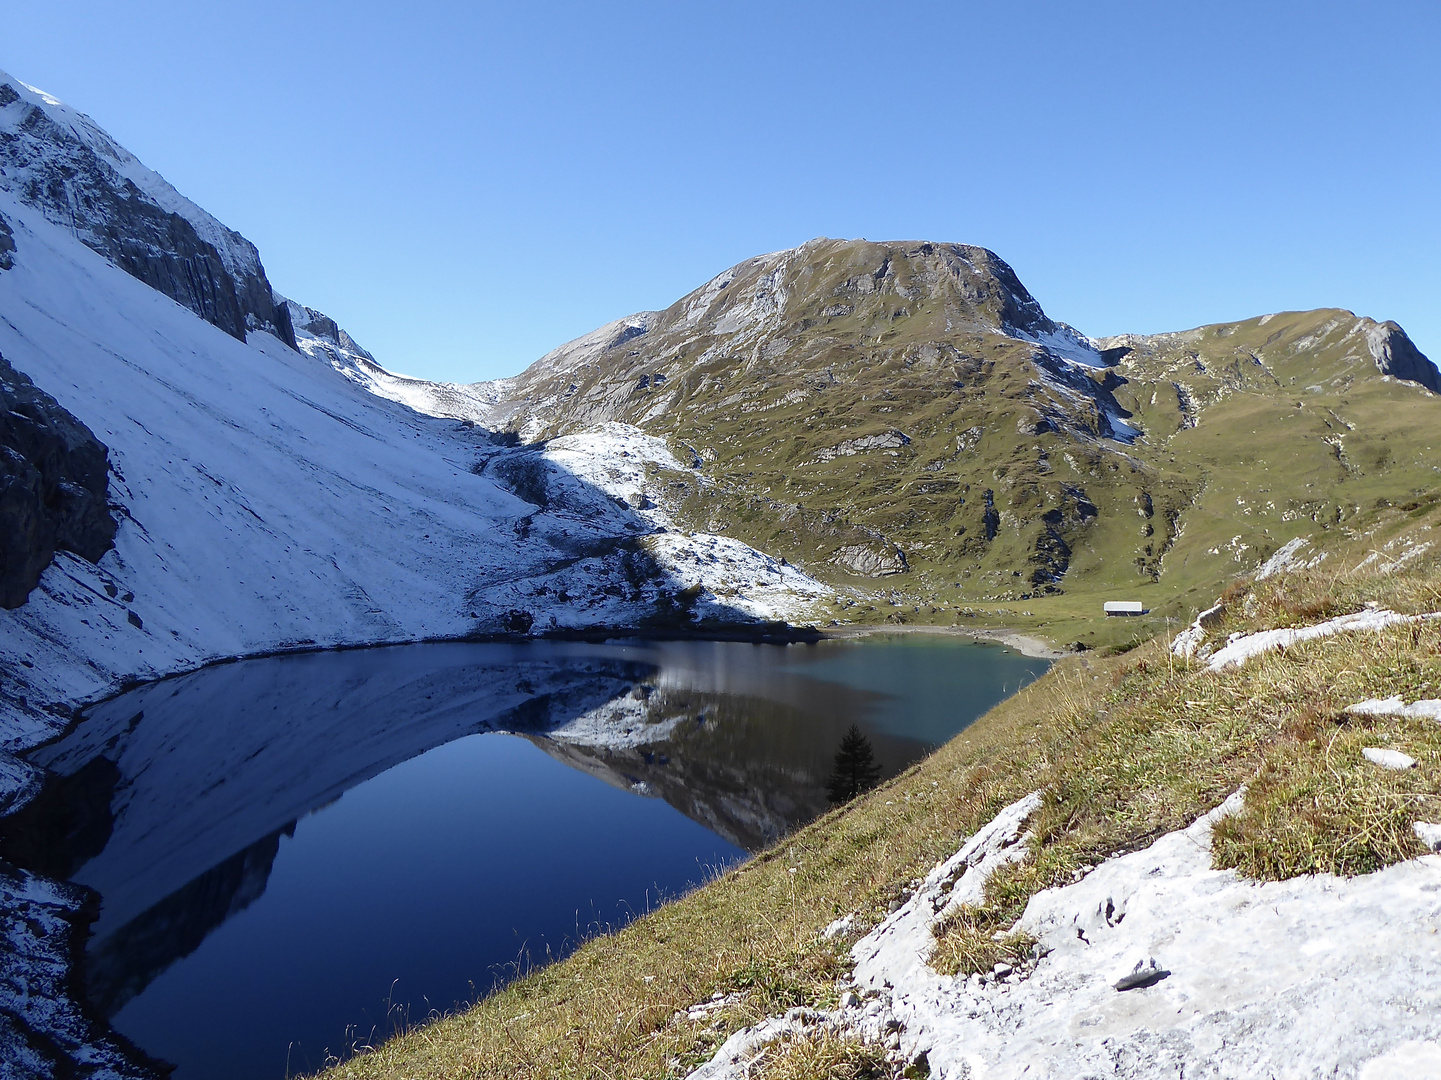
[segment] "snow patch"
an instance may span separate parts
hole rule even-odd
[[[1421,718],[1441,721],[1441,699],[1421,699],[1407,706],[1399,695],[1383,699],[1371,699],[1348,706],[1345,711],[1351,714],[1377,716],[1397,716],[1411,718]]]
[[[1103,368],[1109,366],[1093,341],[1065,323],[1055,323],[1056,329],[1052,331],[1033,333],[1012,329],[1006,331],[1011,337],[1039,345],[1058,358],[1070,363],[1087,368]]]
[[[1441,613],[1406,615],[1385,609],[1369,609],[1364,611],[1338,617],[1309,627],[1273,629],[1240,636],[1231,641],[1209,658],[1208,667],[1210,671],[1220,671],[1228,667],[1240,666],[1254,657],[1301,642],[1339,634],[1383,630],[1392,626],[1437,619],[1441,619]]]
[[[591,430],[555,439],[547,444],[542,455],[589,488],[609,495],[653,529],[642,543],[680,590],[700,590],[693,610],[698,618],[733,620],[739,616],[766,621],[802,622],[816,617],[817,605],[833,597],[833,590],[803,572],[737,540],[723,535],[685,532],[678,523],[667,493],[667,474],[683,474],[693,485],[704,488],[711,483],[700,471],[679,462],[664,441],[632,425],[612,421]]]
[[[1406,770],[1412,768],[1416,765],[1416,760],[1408,755],[1391,749],[1371,747],[1364,747],[1361,752],[1367,760],[1382,767],[1395,770]]]

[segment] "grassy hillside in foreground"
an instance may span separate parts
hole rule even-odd
[[[1441,819],[1441,727],[1430,721],[1350,716],[1345,706],[1376,696],[1441,697],[1441,624],[1421,622],[1384,631],[1317,639],[1219,674],[1175,658],[1162,638],[1118,655],[1070,656],[929,758],[861,800],[825,816],[725,876],[460,1013],[411,1030],[331,1070],[329,1077],[674,1077],[704,1061],[730,1032],[798,1004],[834,1005],[851,940],[825,941],[819,931],[839,915],[855,912],[861,934],[899,903],[914,882],[1003,806],[1031,790],[1044,792],[1029,859],[993,878],[986,904],[943,926],[932,963],[945,972],[986,968],[1006,945],[993,934],[1011,925],[1035,890],[1071,881],[1082,868],[1183,826],[1247,783],[1245,809],[1217,830],[1215,862],[1265,880],[1318,872],[1358,874],[1422,853],[1411,822]],[[1374,603],[1408,613],[1441,611],[1441,511],[1427,504],[1408,512],[1382,508],[1310,568],[1257,583],[1236,582],[1225,591],[1226,615],[1209,636],[1315,622]],[[1406,773],[1383,770],[1361,757],[1362,745],[1401,749],[1419,763]],[[717,993],[724,1003],[703,1016],[686,1011]],[[778,1078],[795,1065],[778,1061],[755,1075]],[[857,1075],[823,1068],[814,1064],[811,1075]]]

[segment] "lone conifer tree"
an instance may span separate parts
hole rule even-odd
[[[844,803],[876,785],[881,775],[881,768],[875,759],[872,745],[856,725],[852,724],[844,735],[834,759],[834,768],[827,786],[829,799],[834,804]]]

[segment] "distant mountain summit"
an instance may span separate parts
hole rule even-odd
[[[843,585],[883,578],[897,616],[935,613],[909,610],[1033,600],[1069,592],[1211,581],[1295,535],[1298,520],[1336,524],[1379,497],[1408,499],[1432,482],[1428,431],[1439,403],[1406,385],[1438,390],[1438,372],[1398,327],[1336,311],[1285,314],[1175,334],[1094,341],[1048,316],[1006,263],[986,249],[953,244],[821,240],[740,263],[663,310],[620,319],[557,349],[511,380],[471,387],[471,415],[536,442],[618,420],[660,436],[697,466],[709,483],[677,492],[693,525],[735,535]],[[1386,438],[1393,449],[1383,456],[1342,454],[1337,447]],[[1375,398],[1388,419],[1362,425],[1349,418]]]
[[[813,371],[831,380],[877,352],[918,343],[953,349],[994,339],[1046,345],[1054,358],[1087,367],[1104,367],[1104,359],[1073,329],[1050,319],[1005,262],[987,249],[955,244],[878,243],[820,238],[793,249],[751,259],[730,269],[661,312],[645,312],[606,326],[545,356],[513,383],[513,391],[534,405],[516,411],[531,420],[571,423],[612,412],[617,402],[591,380],[602,356],[607,379],[634,376],[637,383],[651,374],[646,386],[655,402],[677,400],[678,386],[662,387],[682,367],[704,371],[715,382],[737,361],[745,372]]]

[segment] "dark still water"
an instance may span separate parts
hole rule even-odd
[[[913,635],[787,646],[708,642],[442,644],[301,655],[224,665],[135,690],[95,708],[71,736],[32,755],[55,774],[46,791],[8,830],[12,856],[39,871],[85,884],[101,894],[101,912],[87,949],[85,981],[93,1005],[143,1049],[178,1066],[178,1080],[284,1077],[485,993],[532,964],[563,955],[596,930],[618,925],[773,841],[826,808],[825,785],[840,738],[852,722],[866,732],[888,776],[920,757],[1047,666],[998,646]]]

